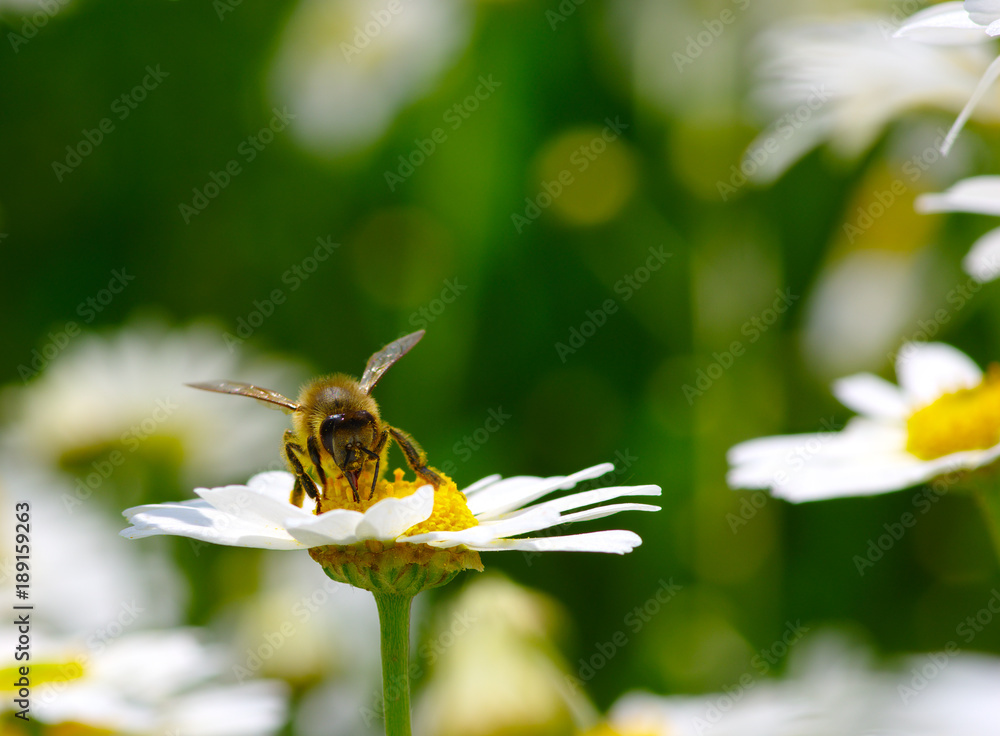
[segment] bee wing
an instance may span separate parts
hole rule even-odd
[[[225,380],[212,381],[195,383],[187,383],[186,385],[195,388],[208,391],[246,396],[257,400],[272,408],[276,406],[286,413],[290,413],[300,408],[297,404],[277,392],[245,383]]]
[[[395,340],[387,345],[369,359],[360,382],[361,389],[370,394],[372,390],[386,370],[390,367],[411,349],[426,334],[423,329]]]

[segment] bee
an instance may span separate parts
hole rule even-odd
[[[393,341],[371,356],[359,381],[345,374],[335,374],[314,379],[301,390],[298,401],[294,402],[274,391],[249,384],[225,380],[185,384],[196,389],[250,397],[291,414],[294,429],[285,431],[283,439],[284,457],[296,479],[290,498],[292,504],[301,507],[305,494],[318,502],[316,485],[307,470],[312,471],[322,489],[326,486],[325,459],[332,459],[334,465],[347,480],[352,490],[355,502],[360,503],[358,481],[367,463],[374,462],[374,468],[369,498],[373,495],[390,438],[399,445],[410,468],[419,476],[436,487],[443,481],[436,471],[428,466],[426,454],[409,434],[384,422],[371,392],[383,374],[415,345],[426,334],[421,330]]]

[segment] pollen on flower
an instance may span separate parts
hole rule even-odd
[[[1000,443],[1000,365],[994,364],[990,368],[982,383],[978,386],[943,395],[935,401],[913,413],[907,420],[907,451],[925,461],[963,451],[988,449]]]
[[[360,503],[354,501],[353,492],[343,475],[328,476],[326,491],[320,502],[319,514],[335,508],[364,511],[379,501],[391,497],[401,498],[409,496],[427,483],[419,479],[413,481],[404,479],[404,470],[396,468],[392,482],[380,478],[370,498],[367,491],[371,489],[371,471],[366,471],[358,481]],[[434,531],[456,531],[476,526],[478,522],[468,507],[465,496],[451,479],[442,474],[443,482],[435,490],[433,511],[428,519],[406,531],[408,535]]]

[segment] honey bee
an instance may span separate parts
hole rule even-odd
[[[246,396],[276,407],[292,415],[294,430],[286,430],[283,439],[284,456],[296,480],[290,498],[292,504],[301,507],[305,494],[318,501],[316,485],[307,471],[311,469],[321,488],[326,486],[325,459],[330,459],[350,484],[355,502],[360,503],[358,481],[367,462],[374,461],[374,468],[369,498],[373,495],[390,437],[396,442],[404,453],[407,463],[419,476],[436,487],[443,480],[427,463],[426,454],[407,433],[382,421],[377,403],[370,395],[381,376],[425,335],[421,330],[395,340],[370,357],[360,381],[345,374],[335,374],[314,379],[301,390],[297,403],[274,391],[248,384],[224,380],[186,384],[191,387],[214,392]]]

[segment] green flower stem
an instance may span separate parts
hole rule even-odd
[[[411,736],[410,713],[409,649],[409,621],[412,596],[373,591],[378,610],[380,623],[385,729],[386,736]]]

